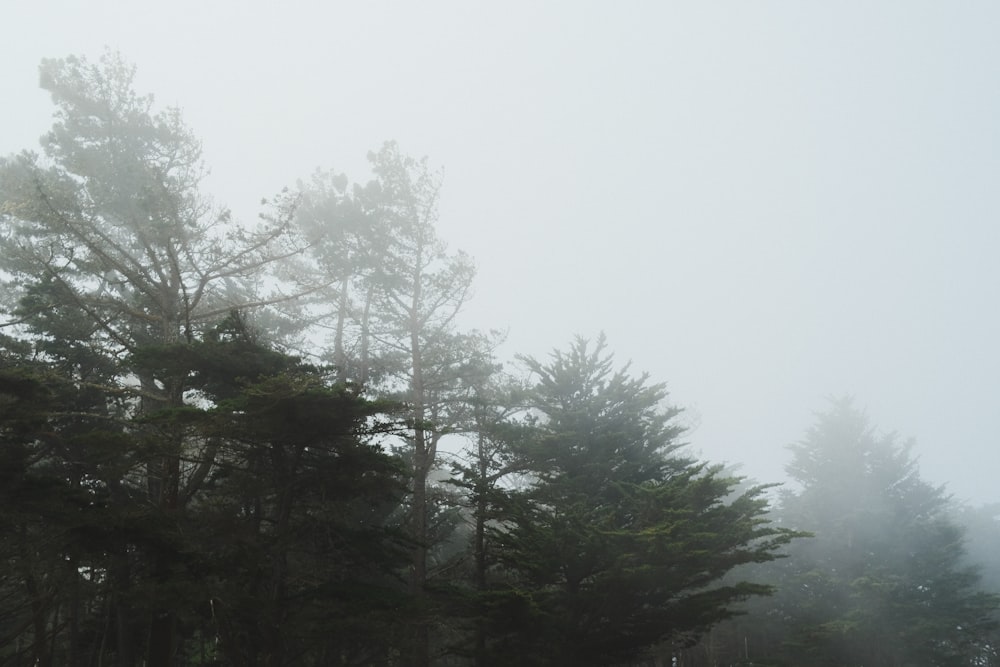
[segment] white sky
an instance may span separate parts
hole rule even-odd
[[[604,329],[618,358],[668,384],[675,402],[690,409],[692,447],[710,460],[742,463],[744,472],[765,481],[781,481],[787,444],[800,438],[829,395],[853,394],[882,428],[916,438],[924,476],[977,503],[1000,500],[1000,320],[997,297],[1000,286],[1000,4],[993,2],[744,2],[143,2],[0,2],[0,155],[32,147],[50,124],[51,104],[36,84],[39,59],[76,54],[96,58],[107,45],[139,66],[139,88],[177,107],[204,142],[211,194],[244,218],[257,215],[259,201],[321,167],[346,171],[354,181],[368,180],[366,153],[388,138],[446,170],[439,229],[450,244],[475,256],[480,270],[465,326],[510,329],[508,351],[542,356],[579,334],[592,337]]]

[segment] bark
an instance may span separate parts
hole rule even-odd
[[[369,286],[366,295],[361,324],[361,366],[358,379],[360,384],[365,387],[368,383],[370,374],[370,332],[369,328],[372,304],[374,299],[375,291],[375,284],[373,281]]]
[[[428,546],[427,521],[427,478],[431,464],[425,426],[426,416],[426,399],[423,378],[423,365],[419,315],[422,296],[421,289],[421,266],[422,254],[418,249],[410,313],[411,397],[413,405],[414,436],[412,532],[416,544],[413,555],[411,589],[418,603],[419,616],[415,621],[413,630],[412,667],[428,667],[430,663],[429,629],[425,611],[426,601],[427,557]]]
[[[347,380],[347,356],[344,347],[344,339],[349,303],[348,296],[349,278],[345,277],[341,282],[339,297],[337,320],[335,332],[333,357],[334,365],[337,370],[338,378],[341,382]]]
[[[480,592],[485,591],[487,583],[486,575],[485,518],[487,509],[488,469],[487,454],[485,450],[485,441],[480,423],[480,432],[477,439],[478,475],[475,485],[476,500],[474,546],[475,571],[474,576],[474,582],[476,587]],[[485,621],[481,614],[477,618],[475,626],[475,643],[474,654],[476,667],[481,667],[486,664],[487,659],[486,650],[486,632]]]
[[[160,510],[165,517],[171,517],[179,511],[180,489],[180,457],[183,444],[183,433],[173,430],[164,434],[160,445],[166,451],[151,464],[152,473],[148,480],[150,499]],[[172,667],[177,648],[176,633],[177,620],[176,613],[156,595],[152,601],[148,640],[147,667]],[[152,555],[151,573],[155,584],[166,583],[172,575],[173,554],[169,551],[171,546],[158,548]],[[183,405],[183,389],[179,382],[166,381],[165,394],[162,400],[152,399],[144,402],[143,410],[164,407],[178,407]],[[146,378],[142,383],[155,391],[155,384],[151,378]],[[172,327],[173,337],[177,337],[177,327]],[[164,337],[171,335],[164,331]]]

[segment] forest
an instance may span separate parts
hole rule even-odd
[[[0,665],[41,667],[443,665],[931,667],[1000,665],[1000,530],[996,508],[963,506],[921,477],[911,443],[881,429],[850,398],[832,398],[787,454],[788,487],[754,480],[689,453],[680,408],[660,382],[616,359],[603,335],[554,342],[550,356],[501,358],[502,332],[463,329],[461,311],[474,289],[475,262],[437,234],[441,174],[390,141],[368,154],[372,174],[358,183],[333,170],[320,170],[262,201],[259,220],[239,221],[201,189],[206,170],[197,136],[175,108],[158,108],[152,95],[134,90],[135,66],[110,51],[96,61],[71,56],[42,62],[39,81],[54,103],[54,123],[38,148],[0,159],[0,558]]]

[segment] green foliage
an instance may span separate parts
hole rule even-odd
[[[394,574],[405,558],[405,541],[394,533],[387,520],[404,492],[402,467],[371,440],[370,424],[380,407],[364,399],[351,387],[329,384],[322,371],[278,354],[238,335],[213,335],[205,344],[163,347],[138,356],[136,363],[152,362],[185,374],[204,406],[196,411],[164,411],[147,417],[153,421],[172,420],[195,430],[204,444],[200,451],[207,476],[189,501],[185,546],[196,565],[202,607],[209,604],[201,623],[220,639],[218,650],[234,665],[297,656],[298,664],[312,664],[325,654],[351,656],[357,665],[367,662],[391,611],[406,604],[406,592]],[[219,332],[234,331],[232,319],[220,325]]]
[[[172,612],[182,636],[215,638],[215,650],[233,665],[296,657],[296,664],[320,664],[322,655],[340,655],[351,664],[368,664],[386,650],[380,635],[391,628],[393,616],[408,605],[406,592],[396,573],[407,556],[407,545],[388,521],[404,491],[402,467],[371,440],[370,423],[378,408],[346,386],[331,385],[318,370],[258,346],[254,363],[250,342],[218,341],[146,350],[131,360],[137,369],[150,362],[188,378],[201,403],[147,413],[129,423],[67,409],[73,396],[88,396],[60,374],[21,361],[0,373],[0,419],[4,540],[0,544],[8,569],[0,585],[11,602],[10,613],[0,617],[7,652],[15,645],[39,661],[59,663],[86,650],[122,656],[123,638],[109,631],[111,618],[124,611],[139,619],[155,610]],[[191,493],[181,510],[170,512],[144,502],[123,460],[150,466],[160,458],[147,443],[150,427],[154,432],[180,429],[185,433],[184,474]],[[72,633],[58,619],[78,600],[82,606],[75,608]]]
[[[456,323],[476,273],[468,255],[450,251],[435,229],[441,175],[389,142],[369,155],[373,178],[361,187],[330,171],[279,195],[256,227],[239,226],[201,194],[201,146],[175,109],[155,110],[152,97],[135,92],[133,67],[110,52],[94,63],[77,57],[43,61],[40,81],[55,103],[55,121],[38,154],[27,152],[0,160],[0,277],[5,321],[0,340],[0,664],[69,665],[117,664],[352,665],[388,664],[573,665],[628,664],[669,654],[691,658],[699,636],[727,648],[705,654],[710,663],[996,665],[996,597],[980,592],[943,493],[921,481],[907,446],[875,433],[849,404],[837,404],[794,450],[789,470],[802,489],[784,496],[780,513],[768,516],[770,486],[754,484],[684,454],[678,408],[668,405],[666,387],[616,367],[602,337],[593,347],[581,339],[544,362],[522,358],[535,386],[503,375],[494,356],[500,336],[461,330]],[[996,539],[994,520],[972,516],[984,553]],[[467,447],[444,474],[439,450],[462,437]],[[272,340],[250,321],[302,335]]]
[[[661,640],[684,642],[730,614],[730,603],[769,591],[769,587],[745,582],[719,586],[718,580],[738,564],[771,560],[775,550],[793,537],[795,533],[768,525],[763,517],[767,504],[760,486],[731,498],[738,479],[722,476],[720,470],[679,455],[681,428],[673,422],[679,410],[663,406],[665,388],[628,375],[627,368],[615,371],[602,338],[592,351],[586,341],[578,340],[567,353],[556,352],[548,365],[527,358],[526,363],[539,377],[531,405],[539,414],[540,437],[527,446],[535,482],[524,491],[510,494],[506,513],[493,531],[507,575],[506,587],[531,601],[527,608],[538,610],[496,642],[496,653],[518,650],[518,655],[551,664],[614,664],[636,659]]]
[[[20,645],[19,659],[31,658],[40,664],[70,664],[90,643],[91,619],[80,609],[85,600],[99,600],[105,593],[99,572],[107,572],[109,551],[122,535],[132,533],[139,539],[149,531],[121,508],[119,500],[129,492],[120,480],[133,461],[116,449],[135,443],[109,409],[114,403],[102,398],[90,387],[62,374],[56,368],[16,354],[5,355],[0,365],[0,557],[6,565],[0,580],[0,593],[5,602],[0,617],[0,656],[13,655],[12,644]]]

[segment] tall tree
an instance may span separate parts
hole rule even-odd
[[[954,519],[964,530],[966,550],[965,565],[977,568],[980,574],[980,584],[983,590],[993,594],[1000,594],[1000,564],[995,555],[1000,552],[1000,505],[991,504],[977,507],[969,505],[957,507]],[[997,667],[1000,663],[1000,623],[994,629],[991,637],[984,640],[979,664],[983,667]],[[1000,618],[1000,609],[996,615]]]
[[[496,664],[619,664],[638,658],[664,639],[683,643],[730,614],[730,604],[748,596],[768,593],[768,586],[740,581],[724,585],[718,579],[737,565],[774,559],[776,549],[794,537],[792,532],[769,525],[763,518],[767,505],[762,486],[731,496],[738,479],[719,475],[719,469],[682,455],[677,408],[665,406],[665,386],[649,383],[647,376],[630,377],[627,367],[616,370],[602,337],[594,347],[579,339],[565,352],[555,352],[547,364],[528,357],[525,364],[539,377],[531,404],[539,415],[540,440],[530,453],[535,483],[523,493],[515,494],[503,523],[497,527],[503,562],[513,576],[510,584],[525,601],[522,623],[496,638],[492,649]]]
[[[450,253],[436,233],[440,180],[424,159],[419,161],[401,154],[397,145],[389,142],[370,156],[375,179],[365,190],[368,210],[382,230],[378,267],[372,276],[370,319],[366,319],[366,336],[371,336],[373,352],[387,371],[379,391],[408,405],[407,428],[402,434],[405,454],[411,469],[409,528],[414,545],[409,573],[413,592],[422,602],[424,613],[415,619],[411,663],[418,666],[430,664],[430,600],[425,593],[429,576],[428,555],[433,544],[429,520],[435,510],[430,493],[430,475],[436,464],[440,440],[460,428],[468,385],[462,379],[484,372],[482,336],[458,331],[456,317],[468,297],[475,269],[465,253]]]
[[[144,345],[192,341],[200,329],[222,317],[234,305],[261,304],[280,297],[255,296],[252,289],[262,267],[279,255],[297,252],[300,248],[283,246],[288,237],[283,223],[253,230],[234,225],[227,211],[214,209],[200,192],[199,182],[203,174],[200,145],[175,109],[154,112],[152,96],[139,95],[133,88],[135,69],[116,54],[107,53],[96,64],[77,57],[42,61],[41,86],[51,93],[56,109],[54,126],[42,139],[43,155],[27,152],[0,161],[0,268],[4,273],[8,310],[43,345],[68,331],[71,341],[100,355],[118,372],[107,375],[111,386],[137,396],[136,411],[183,406],[185,387],[181,379],[134,371],[121,364]],[[147,430],[148,444],[158,455],[149,459],[144,480],[148,498],[163,511],[175,513],[190,494],[181,484],[181,460],[185,444],[179,431]],[[153,610],[147,648],[151,665],[168,665],[175,648],[173,616]],[[154,568],[165,574],[171,565],[150,545]],[[120,644],[137,642],[122,635]]]
[[[537,433],[534,419],[528,412],[528,393],[525,381],[506,372],[491,357],[484,358],[492,372],[471,379],[467,401],[468,406],[466,444],[459,457],[452,462],[452,477],[448,482],[463,491],[463,515],[471,531],[463,568],[467,581],[454,582],[458,601],[452,624],[456,628],[468,624],[468,629],[453,646],[453,652],[471,656],[476,665],[488,664],[489,617],[498,615],[500,607],[512,601],[504,592],[496,593],[491,575],[497,565],[497,546],[490,538],[488,527],[496,521],[502,521],[509,487],[528,467],[525,443]]]
[[[145,342],[172,342],[189,337],[200,322],[212,322],[249,298],[245,286],[277,252],[275,241],[286,232],[282,225],[252,232],[234,223],[225,209],[214,209],[198,188],[204,172],[200,145],[175,108],[154,113],[152,96],[141,96],[133,90],[135,68],[109,52],[96,65],[78,57],[42,61],[40,85],[51,93],[56,107],[56,124],[42,139],[43,156],[28,152],[0,161],[0,193],[3,199],[3,269],[15,277],[13,288],[52,281],[51,297],[90,321],[96,337],[112,351],[127,350]]]
[[[878,435],[865,414],[845,398],[834,402],[800,442],[793,445],[788,473],[801,488],[784,496],[780,510],[781,521],[814,532],[816,537],[793,544],[789,558],[773,576],[780,577],[780,592],[758,612],[783,621],[784,647],[771,647],[770,654],[785,657],[789,664],[838,665],[977,665],[993,627],[998,598],[979,591],[979,575],[965,563],[962,531],[949,517],[949,500],[942,489],[923,481],[911,452],[912,443],[901,442],[894,434]]]

